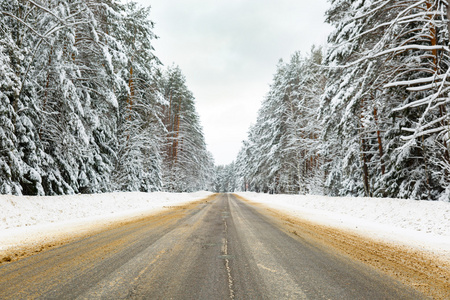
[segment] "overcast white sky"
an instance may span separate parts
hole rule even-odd
[[[151,20],[156,23],[154,31],[160,38],[154,42],[156,56],[166,65],[174,63],[180,66],[187,80],[187,86],[193,92],[209,149],[213,153],[216,164],[228,164],[234,160],[241,146],[241,142],[246,139],[249,126],[256,121],[257,112],[263,99],[267,93],[280,58],[287,62],[295,51],[309,52],[313,44],[324,45],[331,26],[324,24],[324,14],[329,5],[325,0],[138,0],[142,5],[151,6]]]

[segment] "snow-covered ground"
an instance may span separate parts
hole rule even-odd
[[[246,192],[237,194],[247,199],[282,211],[287,214],[321,224],[350,230],[356,233],[376,239],[402,244],[439,255],[450,260],[450,202],[444,202],[407,200],[401,199],[373,198],[331,197],[307,195],[272,195]]]
[[[207,192],[185,193],[137,193],[114,193],[83,195],[75,195],[44,197],[21,197],[6,195],[0,195],[0,251],[15,247],[43,243],[50,243],[55,240],[81,234],[102,226],[156,212],[170,206],[178,205],[207,197],[213,193]]]

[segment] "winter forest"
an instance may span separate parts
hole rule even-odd
[[[288,63],[280,61],[269,92],[263,101],[256,122],[251,128],[235,163],[220,170],[220,178],[216,184],[218,188],[230,187],[242,190],[277,193],[310,193],[337,196],[365,196],[422,199],[450,201],[450,164],[449,149],[450,137],[449,92],[450,86],[449,9],[447,0],[331,0],[325,19],[334,27],[324,51],[318,48],[305,55],[296,52]]]
[[[190,191],[207,189],[214,168],[211,154],[207,151],[192,94],[187,87],[182,71],[176,66],[164,68],[153,54],[152,41],[155,37],[147,8],[143,8],[132,2],[126,4],[113,0],[86,0],[82,1],[64,0],[0,0],[0,192],[4,194],[46,195],[116,191]]]
[[[362,196],[406,198],[450,201],[450,134],[449,91],[450,87],[449,8],[446,0],[331,0],[325,20],[334,27],[326,45],[311,48],[310,53],[294,53],[289,62],[279,61],[268,94],[262,101],[257,118],[235,161],[227,166],[215,166],[212,156],[207,150],[193,95],[180,68],[176,66],[164,66],[153,53],[154,28],[150,10],[134,3],[115,0],[0,0],[0,194],[47,195],[117,191],[161,191],[186,192],[199,190],[230,191],[253,191],[271,193],[320,194],[334,196]]]

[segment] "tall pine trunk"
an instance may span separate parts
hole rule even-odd
[[[376,127],[377,127],[376,133],[377,135],[378,148],[380,159],[381,171],[384,176],[385,173],[385,167],[383,157],[384,153],[381,135],[381,133],[379,129],[378,114],[377,109],[375,106],[373,112]]]
[[[364,136],[363,114],[364,108],[364,100],[361,100],[360,123],[360,133],[361,151],[361,155],[363,166],[363,182],[364,186],[365,196],[368,197],[372,194],[370,192],[369,177],[369,173],[367,161],[367,151],[366,142]]]

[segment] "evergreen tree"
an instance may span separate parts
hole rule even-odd
[[[163,76],[160,85],[161,90],[168,104],[164,113],[164,122],[166,129],[166,138],[164,155],[163,184],[164,189],[168,191],[186,192],[207,188],[213,180],[212,176],[213,168],[212,158],[206,147],[203,132],[198,115],[195,109],[194,95],[189,91],[186,85],[186,80],[179,67],[172,66],[168,68]]]
[[[322,159],[319,154],[321,144],[319,140],[320,128],[318,120],[319,97],[323,92],[325,80],[319,66],[322,60],[321,49],[314,49],[306,58],[296,52],[289,63],[280,62],[268,95],[263,102],[255,125],[250,128],[248,139],[243,145],[236,161],[236,172],[239,179],[237,185],[239,189],[275,193],[321,193],[323,184]]]
[[[169,112],[169,102],[165,97],[165,79],[158,69],[159,61],[153,54],[152,42],[156,37],[153,32],[153,24],[149,17],[149,10],[129,1],[125,4],[115,0],[47,0],[38,2],[29,0],[0,1],[0,181],[0,192],[32,195],[105,192],[114,190],[133,191],[152,191],[161,189],[164,177],[163,166],[166,143],[165,113]],[[210,187],[213,169],[211,154],[207,152],[192,95],[184,85],[181,90],[183,98],[177,118],[179,139],[171,139],[177,142],[177,167],[183,170],[177,190],[191,190]]]
[[[15,132],[15,122],[17,115],[14,104],[20,91],[21,81],[14,71],[12,67],[13,62],[19,60],[22,55],[20,49],[15,45],[6,19],[0,18],[0,183],[0,193],[5,194],[19,194],[21,190],[19,183],[19,179],[21,176],[21,170],[23,166],[23,162],[16,148],[17,140]],[[5,9],[5,3],[2,3],[2,9]]]
[[[422,199],[438,199],[448,184],[447,174],[448,156],[445,123],[447,116],[446,88],[448,64],[447,48],[448,32],[446,15],[447,5],[444,1],[429,1],[333,1],[327,20],[337,28],[330,38],[331,45],[326,62],[331,68],[327,89],[323,98],[322,107],[327,151],[340,154],[330,163],[328,181],[329,190],[336,194],[367,195],[402,197]],[[351,141],[350,137],[359,137]],[[337,127],[337,133],[332,131]]]

